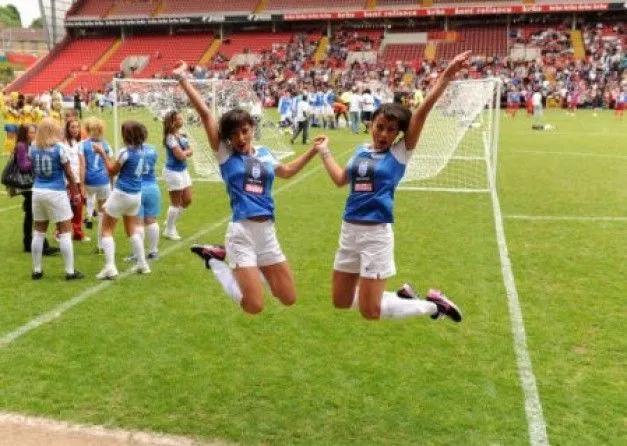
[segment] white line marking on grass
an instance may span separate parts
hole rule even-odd
[[[596,157],[601,158],[616,159],[627,160],[627,155],[617,155],[603,154],[587,152],[570,152],[548,151],[524,150],[513,150],[511,151],[506,151],[501,153],[520,154],[532,154],[545,155],[566,156],[589,157]]]
[[[527,420],[530,444],[533,446],[548,445],[549,443],[546,428],[546,424],[534,374],[532,368],[532,364],[527,346],[525,327],[517,289],[513,272],[511,260],[509,256],[499,198],[495,187],[491,193],[496,234],[503,278],[508,300],[508,306],[514,343],[514,347],[520,379],[525,399],[525,409]]]
[[[227,444],[223,442],[213,443],[207,443],[191,438],[148,432],[132,431],[107,428],[103,426],[74,424],[52,420],[40,417],[36,417],[0,412],[0,433],[3,439],[8,440],[9,444],[43,444],[59,446],[67,444],[82,444],[115,445],[120,446],[121,444],[136,445],[165,446],[193,446]]]
[[[122,280],[131,275],[133,275],[132,268],[130,268],[119,275],[116,281],[105,281],[84,291],[78,295],[58,305],[48,312],[43,313],[16,329],[6,334],[0,338],[0,351],[13,342],[31,331],[60,317],[66,312],[83,302],[92,296],[111,286],[117,281]],[[229,215],[216,222],[204,229],[198,231],[190,237],[169,247],[162,252],[160,258],[164,257],[186,246],[197,239],[221,226],[230,220],[231,216]],[[279,188],[275,191],[274,196],[298,184],[320,170],[323,166],[319,165]],[[348,151],[341,154],[345,155]]]
[[[13,210],[19,208],[21,208],[21,205],[13,205],[15,206],[11,206],[4,208],[0,208],[0,213],[1,213]]]
[[[507,219],[517,220],[540,221],[586,221],[595,222],[599,221],[618,222],[627,222],[627,217],[599,216],[578,216],[556,215],[507,215],[503,217]]]

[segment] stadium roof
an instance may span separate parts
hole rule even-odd
[[[38,0],[44,25],[44,30],[49,48],[51,48],[64,37],[66,32],[65,29],[64,19],[67,11],[76,0]]]

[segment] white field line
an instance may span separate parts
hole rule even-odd
[[[190,438],[148,432],[130,431],[118,429],[110,429],[103,426],[93,426],[66,423],[39,417],[33,417],[10,413],[0,412],[0,431],[5,436],[9,436],[9,442],[26,440],[26,444],[35,444],[39,441],[45,441],[45,444],[62,445],[68,442],[72,444],[93,444],[104,445],[109,443],[118,445],[122,443],[131,445],[170,446],[193,446],[227,444],[222,442],[216,443],[206,443]]]
[[[627,160],[627,155],[617,155],[603,154],[588,152],[568,152],[548,151],[526,150],[512,150],[510,151],[505,151],[500,153],[511,154],[533,154],[544,155],[565,156],[588,157],[606,158],[611,159],[616,159]]]
[[[529,353],[527,343],[523,317],[509,253],[505,235],[503,219],[498,194],[495,187],[491,193],[495,226],[503,279],[506,290],[517,365],[525,402],[525,411],[528,425],[529,441],[532,446],[543,446],[549,444],[546,428],[546,424]]]
[[[13,342],[29,332],[62,316],[64,313],[78,305],[92,296],[113,285],[116,281],[104,281],[97,285],[87,289],[73,298],[63,302],[51,310],[41,314],[14,330],[0,337],[0,351]],[[165,257],[176,251],[188,246],[190,242],[196,241],[199,238],[223,225],[229,221],[232,216],[228,215],[207,227],[198,231],[191,236],[167,248],[161,253],[160,258]],[[301,182],[320,170],[323,166],[319,165],[286,184],[277,189],[274,194],[275,196]],[[133,274],[131,267],[118,276],[117,281],[122,280]],[[345,155],[349,151],[345,151],[341,156]]]
[[[7,207],[3,208],[0,208],[0,213],[1,213],[13,210],[19,208],[21,208],[21,205],[16,205]]]
[[[627,217],[601,216],[578,216],[556,215],[505,215],[504,218],[509,219],[516,220],[539,221],[571,221],[594,222],[602,221],[611,222],[627,222]]]

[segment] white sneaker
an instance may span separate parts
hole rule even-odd
[[[132,269],[133,272],[137,274],[149,274],[152,272],[151,271],[148,264],[144,263],[145,264],[139,264],[135,265]]]
[[[175,241],[179,241],[182,240],[182,237],[176,232],[165,232],[164,231],[163,236],[167,239]]]
[[[91,242],[91,238],[87,236],[84,236],[80,241],[84,243]]]
[[[112,280],[116,278],[119,274],[117,268],[114,266],[106,266],[95,276],[99,280]]]

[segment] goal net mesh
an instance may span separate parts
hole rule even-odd
[[[403,180],[402,189],[434,189],[464,192],[477,192],[488,191],[493,183],[498,137],[498,125],[500,102],[500,82],[494,78],[483,80],[468,80],[451,82],[428,116],[418,144],[408,166]]]
[[[184,126],[182,130],[186,135],[194,152],[188,163],[190,173],[196,181],[221,181],[218,164],[213,155],[203,126],[197,113],[190,103],[185,93],[175,80],[137,79],[115,79],[114,84],[118,100],[114,106],[114,146],[117,151],[123,146],[120,130],[121,123],[131,119],[143,123],[149,129],[149,142],[163,150],[163,119],[168,112],[176,110],[184,117]],[[278,159],[282,159],[293,154],[285,136],[261,106],[260,101],[250,82],[240,81],[204,81],[191,81],[199,92],[218,120],[223,113],[237,107],[253,113],[253,117],[258,121],[253,144],[267,146]],[[160,164],[164,163],[166,155],[162,155]]]

